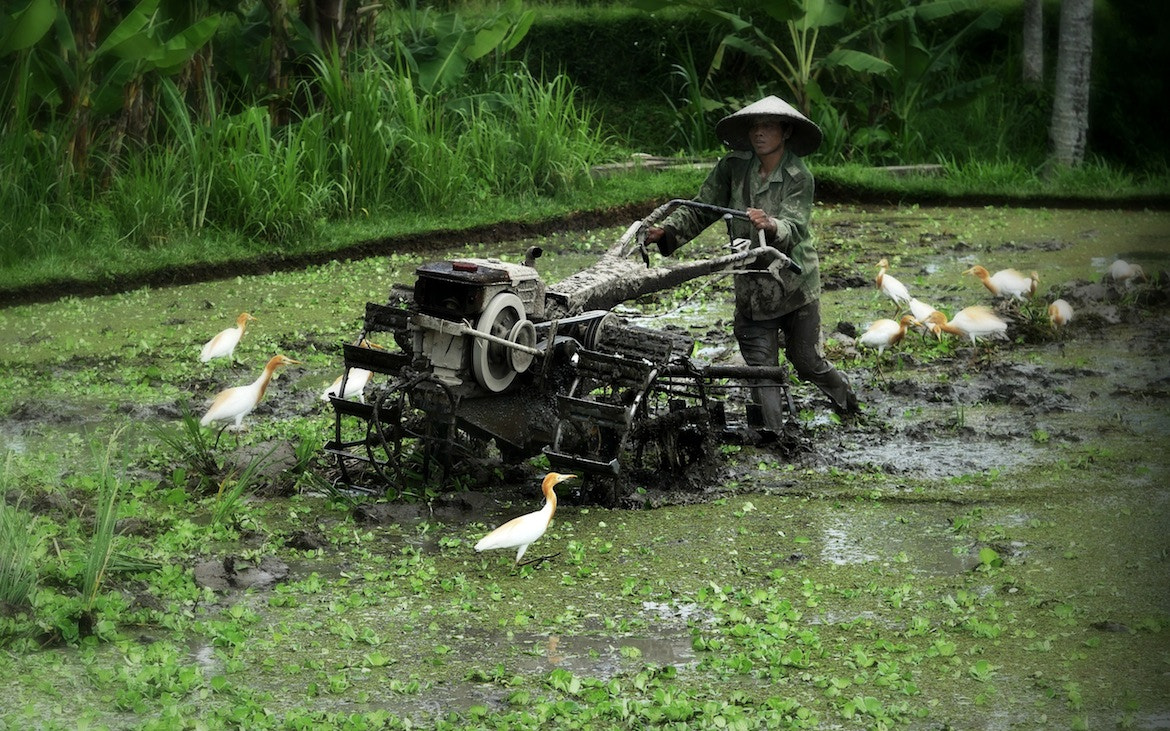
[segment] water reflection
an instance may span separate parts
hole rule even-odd
[[[956,553],[956,537],[942,529],[946,522],[935,506],[915,506],[908,514],[896,520],[875,519],[872,513],[839,514],[829,518],[822,532],[821,561],[837,565],[851,565],[873,563],[903,563],[912,573],[944,576],[965,573],[973,568],[979,561],[966,548]]]

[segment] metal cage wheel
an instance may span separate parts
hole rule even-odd
[[[448,386],[429,374],[398,380],[377,394],[367,426],[366,448],[369,462],[387,487],[396,486],[400,489],[419,476],[424,482],[430,480],[432,464],[437,463],[440,469],[439,480],[445,479],[451,465],[451,440],[455,433],[454,418],[457,401]],[[413,462],[416,458],[422,461],[417,470]]]
[[[623,455],[624,467],[629,471],[660,478],[669,475],[682,477],[693,467],[711,457],[715,449],[717,416],[702,379],[698,377],[673,375],[657,377],[648,388],[632,423],[626,451]]]

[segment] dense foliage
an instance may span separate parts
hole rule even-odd
[[[820,0],[744,4],[643,0],[633,7],[623,3],[433,3],[304,2],[298,8],[273,0],[240,3],[143,0],[122,2],[23,0],[4,5],[0,49],[7,71],[0,78],[0,232],[0,269],[8,280],[30,280],[17,268],[59,273],[88,260],[87,280],[107,273],[111,261],[154,258],[160,249],[282,251],[321,238],[324,226],[428,214],[442,219],[477,211],[489,214],[528,200],[533,210],[584,185],[592,165],[633,151],[711,157],[721,149],[712,126],[721,115],[765,93],[780,93],[802,104],[827,133],[814,167],[939,163],[977,194],[988,171],[1032,189],[1046,153],[1050,91],[1017,83],[1021,0],[841,4]],[[1166,52],[1148,40],[1166,25],[1166,12],[1117,0],[1101,4],[1093,134],[1090,171],[1104,171],[1108,185],[1082,174],[1099,192],[1127,194],[1115,181],[1164,192],[1166,140],[1152,127],[1162,86],[1157,64],[1135,63],[1137,54]],[[1055,55],[1056,2],[1045,2],[1049,68]],[[1067,177],[1044,184],[1067,192]]]
[[[534,78],[523,65],[506,61],[505,55],[532,17],[504,13],[468,26],[456,14],[402,12],[371,29],[372,41],[343,52],[300,38],[305,49],[258,79],[242,69],[266,67],[253,17],[217,13],[190,27],[217,32],[167,34],[176,21],[154,0],[144,0],[124,17],[94,8],[101,21],[88,30],[89,53],[79,46],[56,55],[50,32],[38,43],[10,53],[18,58],[5,93],[0,205],[13,213],[0,228],[13,245],[5,248],[1,267],[31,257],[53,257],[78,248],[79,242],[113,240],[148,249],[181,232],[232,231],[266,245],[286,243],[324,220],[423,209],[444,210],[458,203],[517,195],[554,193],[585,177],[604,152],[596,124],[564,77]],[[182,59],[156,60],[152,53],[181,45]],[[225,58],[221,73],[212,73],[211,58]]]
[[[1035,88],[1021,81],[1021,29],[1024,3],[1019,0],[902,3],[882,0],[842,4],[836,14],[809,15],[808,34],[798,48],[785,18],[800,17],[800,9],[833,6],[829,3],[643,0],[635,5],[657,9],[652,14],[633,8],[560,10],[536,25],[520,46],[533,58],[551,60],[572,79],[632,146],[654,153],[713,151],[719,148],[709,130],[720,116],[763,93],[777,93],[794,100],[798,95],[788,82],[800,69],[786,70],[781,54],[795,62],[801,49],[806,52],[815,100],[810,113],[829,132],[827,148],[816,159],[822,166],[846,160],[864,164],[937,162],[939,158],[983,163],[1017,161],[1036,167],[1048,154],[1048,126],[1058,37],[1059,1],[1043,2],[1046,82]],[[1164,170],[1170,145],[1150,128],[1160,116],[1166,49],[1158,40],[1170,32],[1170,14],[1163,7],[1131,0],[1097,2],[1090,138],[1090,150],[1105,161],[1142,170]],[[784,75],[767,68],[774,60]]]

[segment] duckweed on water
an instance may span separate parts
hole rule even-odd
[[[281,374],[240,443],[241,453],[327,433],[333,421],[317,397],[338,366],[340,344],[355,337],[364,302],[407,278],[418,260],[339,263],[309,271],[5,310],[0,313],[4,501],[33,516],[38,584],[30,605],[0,607],[1,728],[221,728],[644,728],[1165,728],[1170,681],[1166,380],[1166,319],[1160,310],[1114,303],[1062,340],[1000,346],[980,363],[964,348],[909,341],[884,380],[833,337],[825,347],[856,383],[867,405],[867,419],[847,425],[824,417],[815,393],[795,388],[812,453],[789,455],[729,444],[722,478],[680,503],[636,512],[562,503],[552,527],[531,550],[560,555],[517,571],[505,554],[476,554],[471,547],[499,519],[533,509],[540,464],[530,464],[479,477],[476,486],[491,491],[475,512],[443,494],[380,522],[304,474],[269,476],[280,488],[242,494],[214,521],[217,495],[140,424],[179,418],[182,397],[194,404],[233,380],[247,380],[273,350],[291,351],[306,366]],[[826,328],[875,317],[871,264],[884,255],[935,305],[951,308],[983,295],[952,271],[974,259],[1044,269],[1046,284],[1099,279],[1100,259],[1133,251],[1162,264],[1168,252],[1165,215],[996,210],[875,212],[818,210],[827,273]],[[109,572],[92,608],[92,626],[79,628],[81,574],[97,496],[88,450],[125,422],[126,472]],[[197,585],[192,567],[207,560],[252,566],[278,560],[289,574],[274,586],[215,590]],[[237,352],[241,364],[196,364],[197,345],[243,308],[259,317]],[[685,303],[674,315],[719,346],[721,282],[699,292],[692,322]],[[604,246],[574,253],[568,242],[557,255],[586,265]],[[646,505],[671,501],[647,492]],[[239,457],[230,441],[219,457]]]

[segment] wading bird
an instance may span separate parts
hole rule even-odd
[[[1064,299],[1057,299],[1048,306],[1048,315],[1053,327],[1060,327],[1068,324],[1073,318],[1073,310],[1070,304]]]
[[[908,306],[912,315],[920,324],[924,322],[937,311],[934,307],[915,298],[911,297],[908,302]]]
[[[888,260],[884,258],[878,262],[879,272],[875,279],[875,284],[884,294],[894,301],[898,310],[910,301],[911,296],[906,286],[897,279],[887,273],[889,266]]]
[[[243,418],[255,408],[264,395],[276,369],[282,366],[300,364],[300,362],[282,355],[275,355],[268,361],[262,373],[257,380],[248,385],[228,388],[216,395],[209,408],[200,421],[201,426],[206,426],[215,421],[223,421],[232,422],[220,428],[220,433],[231,424],[236,431],[241,428]]]
[[[1014,269],[1004,269],[991,274],[982,266],[976,265],[963,272],[964,275],[970,274],[976,276],[992,294],[998,297],[1012,297],[1021,301],[1034,295],[1039,280],[1038,273],[1034,271],[1027,276]]]
[[[214,358],[223,357],[231,358],[244,333],[247,322],[257,319],[245,312],[238,316],[235,327],[225,329],[216,335],[203,346],[200,357],[200,362],[206,362]]]
[[[948,321],[941,313],[931,316],[929,323],[930,328],[938,337],[943,332],[969,338],[973,346],[977,345],[977,340],[989,338],[1006,339],[1007,322],[986,306],[977,305],[965,308]]]
[[[881,359],[885,349],[892,347],[902,340],[909,326],[919,324],[912,315],[907,314],[902,317],[900,321],[895,321],[891,319],[881,319],[874,321],[858,339],[858,344],[871,348],[876,348],[878,352],[876,361],[879,373],[881,375]]]
[[[541,537],[545,532],[555,512],[557,501],[554,487],[561,482],[576,477],[576,475],[551,472],[542,480],[542,491],[546,501],[541,510],[517,517],[498,527],[482,538],[474,547],[477,552],[502,548],[517,548],[516,565],[521,565],[521,560],[529,545]],[[526,562],[541,561],[553,556],[546,556]]]
[[[1119,259],[1111,264],[1108,272],[1110,277],[1115,283],[1129,285],[1137,282],[1146,280],[1146,276],[1142,267],[1138,264],[1132,264],[1123,260]]]
[[[930,330],[928,320],[937,313],[944,320],[946,319],[945,315],[941,313],[932,306],[912,296],[908,303],[908,307],[915,320],[914,325],[919,328],[924,339],[926,335]]]
[[[336,378],[330,386],[326,388],[321,397],[322,401],[328,402],[333,395],[343,399],[350,399],[356,397],[358,402],[364,403],[364,390],[372,376],[372,372],[366,369],[355,367],[348,369],[348,377],[344,373]],[[359,342],[359,347],[382,349],[383,347],[364,339]],[[345,384],[344,393],[341,393],[343,379]]]

